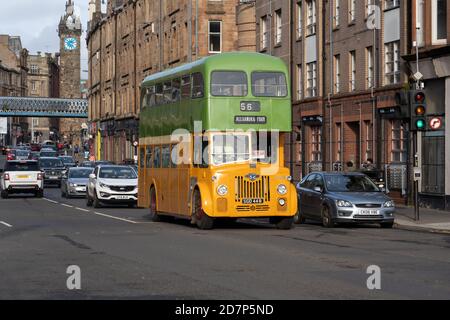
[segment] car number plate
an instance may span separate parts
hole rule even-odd
[[[116,196],[117,199],[121,200],[125,200],[129,199],[129,196]]]
[[[265,201],[262,199],[243,199],[242,202],[244,204],[261,204]]]
[[[84,187],[77,187],[76,190],[77,191],[85,192],[86,190],[86,188]]]
[[[28,175],[21,175],[17,176],[19,179],[28,179],[31,177]]]
[[[379,215],[379,211],[377,210],[360,210],[360,214],[363,215]]]
[[[58,179],[58,177],[56,176],[50,176],[49,179],[54,180]]]

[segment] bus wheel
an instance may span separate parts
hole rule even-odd
[[[154,222],[160,222],[161,220],[161,219],[157,212],[156,195],[155,189],[153,188],[151,188],[150,193],[150,219]]]
[[[271,217],[269,221],[270,223],[275,225],[277,229],[283,230],[287,230],[291,229],[294,221],[294,218],[292,217]]]
[[[193,204],[194,202],[193,211],[193,215],[198,228],[202,230],[208,230],[213,228],[214,223],[214,219],[210,217],[206,214],[202,208],[202,204],[201,197],[199,190],[195,190],[194,193],[194,199]]]

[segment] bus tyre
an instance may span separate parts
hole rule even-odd
[[[291,229],[294,221],[294,218],[292,217],[273,217],[269,219],[269,221],[270,223],[275,225],[277,229],[282,230],[287,230]]]
[[[204,230],[209,230],[213,228],[214,223],[214,219],[210,217],[206,214],[202,208],[202,206],[201,195],[199,190],[195,190],[194,192],[193,203],[193,218],[199,229]]]
[[[322,222],[323,226],[327,228],[331,228],[335,227],[335,223],[331,216],[329,208],[326,206],[325,205],[322,209]]]
[[[156,193],[154,188],[151,188],[150,193],[150,219],[154,222],[160,222],[161,220],[161,219],[157,212],[157,204]]]

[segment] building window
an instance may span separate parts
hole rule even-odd
[[[302,5],[301,1],[297,3],[297,29],[296,27],[297,35],[297,39],[302,37],[302,28],[303,20]]]
[[[282,38],[282,12],[280,8],[279,10],[275,11],[275,41],[276,45],[277,45],[281,44]]]
[[[372,140],[373,142],[372,135],[373,131],[372,130],[372,125],[370,121],[364,121],[365,129],[365,159],[366,161],[372,157]]]
[[[399,61],[400,57],[399,48],[399,41],[396,41],[385,44],[385,84],[387,85],[392,84],[396,84],[400,82],[400,66]]]
[[[311,142],[312,140],[311,149],[311,162],[318,162],[322,161],[322,147],[321,143],[322,135],[322,127],[320,126],[311,126]]]
[[[37,118],[32,118],[32,121],[33,127],[38,127],[39,125],[39,119]]]
[[[315,97],[317,94],[317,62],[312,62],[307,64],[307,96],[310,97]]]
[[[340,91],[340,81],[341,77],[340,64],[340,55],[335,55],[334,58],[334,93],[339,93]]]
[[[36,65],[31,65],[30,68],[30,73],[33,74],[39,74],[39,67]]]
[[[335,0],[334,5],[334,17],[333,15],[334,26],[335,28],[339,26],[340,24],[340,0]]]
[[[316,32],[316,1],[314,0],[309,0],[311,1],[307,1],[307,27],[306,25],[307,31],[307,36],[314,35]]]
[[[366,50],[366,59],[367,63],[366,68],[366,87],[367,89],[375,87],[374,86],[374,56],[373,47],[367,47]]]
[[[337,162],[341,162],[343,161],[342,154],[342,128],[341,123],[337,123],[339,124],[336,124],[336,143],[337,141],[336,150],[336,160]]]
[[[31,81],[31,89],[32,91],[36,91],[36,81]]]
[[[406,162],[407,158],[406,147],[407,143],[404,126],[402,124],[401,120],[392,120],[391,123],[391,162]]]
[[[303,81],[302,66],[303,65],[299,64],[297,66],[297,100],[301,100],[303,97]]]
[[[261,50],[267,49],[269,45],[269,39],[268,24],[268,20],[267,16],[265,16],[261,18],[260,28],[261,40]]]
[[[355,21],[356,17],[356,0],[349,0],[349,23],[353,23]]]
[[[350,91],[355,91],[356,89],[356,53],[355,51],[351,51],[350,54]]]
[[[209,53],[220,53],[222,50],[222,22],[220,21],[209,21]]]
[[[388,10],[386,9],[391,9],[399,6],[400,2],[400,0],[385,0],[385,9]]]
[[[432,44],[437,45],[446,44],[447,42],[447,0],[432,0]]]

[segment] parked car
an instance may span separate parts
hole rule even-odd
[[[11,194],[16,193],[32,193],[39,197],[43,197],[43,192],[44,188],[43,183],[43,174],[40,170],[37,161],[18,161],[16,160],[12,161],[6,161],[3,172],[0,179],[1,197],[5,199]]]
[[[30,151],[23,149],[18,149],[16,152],[16,156],[15,160],[27,160],[29,159]]]
[[[94,170],[93,168],[73,167],[68,170],[67,174],[63,176],[61,188],[61,196],[66,198],[75,197],[85,197],[90,174],[92,174]]]
[[[56,158],[57,156],[57,152],[52,150],[44,149],[40,151],[40,157],[42,158],[46,157],[44,158]]]
[[[90,175],[87,192],[87,206],[93,206],[96,208],[100,207],[102,203],[109,204],[126,204],[130,207],[136,206],[138,198],[138,185],[137,174],[131,167],[112,165],[100,165],[95,168],[93,173]]]
[[[39,165],[40,169],[44,172],[44,185],[56,185],[61,188],[61,183],[63,175],[67,172],[61,159],[54,157],[41,157],[39,160]]]
[[[375,185],[372,180],[362,173],[350,173],[336,172],[330,173],[324,172],[308,174],[297,186],[299,210],[295,219],[297,223],[303,223],[307,219],[321,221],[325,227],[333,227],[338,223],[378,223],[384,228],[392,228],[394,221],[395,206],[394,202]]]
[[[16,160],[16,154],[17,150],[15,149],[9,149],[8,153],[7,154],[7,160],[9,161]]]
[[[75,160],[72,156],[59,156],[59,159],[61,159],[63,163],[66,168],[67,169],[72,167],[76,167],[77,165],[76,161]]]

